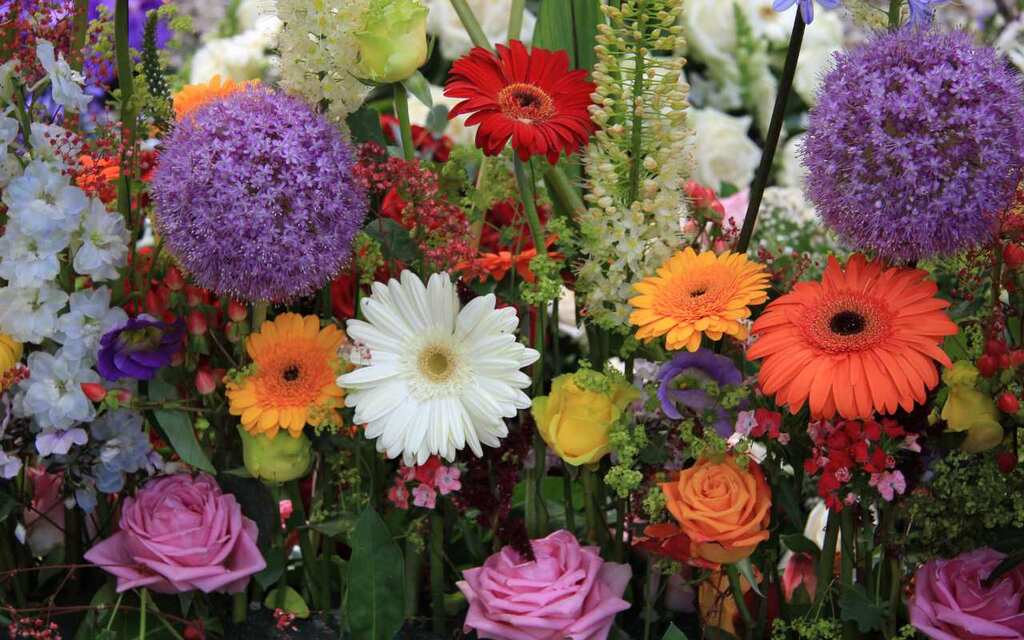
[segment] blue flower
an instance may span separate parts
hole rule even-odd
[[[932,23],[934,16],[935,6],[941,4],[947,0],[908,0],[910,11],[910,25],[921,28],[927,28]]]
[[[104,493],[115,493],[123,490],[126,474],[151,469],[150,457],[152,447],[148,437],[143,428],[142,415],[122,408],[105,414],[95,421],[90,428],[93,439],[101,443],[98,454],[98,462],[92,467],[97,489]]]
[[[814,13],[814,0],[774,0],[773,7],[776,11],[782,12],[787,10],[795,4],[799,3],[801,14],[805,24],[809,24],[813,21]],[[824,9],[833,9],[837,7],[841,4],[841,0],[816,0]],[[926,2],[929,0],[917,0]]]

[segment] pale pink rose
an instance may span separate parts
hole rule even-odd
[[[34,556],[45,556],[64,543],[64,507],[61,494],[63,478],[61,474],[48,473],[41,467],[31,467],[26,470],[28,478],[32,484],[33,496],[30,508],[26,509],[23,515],[26,531],[26,541]]]
[[[142,587],[161,593],[179,593],[191,591],[238,593],[244,589],[252,575],[264,569],[267,565],[256,544],[258,531],[255,523],[244,516],[234,496],[223,493],[213,478],[207,475],[178,474],[158,478],[149,482],[132,497],[126,498],[122,508],[118,532],[90,549],[84,558],[117,577],[117,592]]]
[[[631,576],[629,565],[604,562],[596,547],[582,547],[570,532],[562,530],[531,543],[535,560],[527,560],[510,546],[486,559],[484,566],[463,571],[464,580],[456,584],[470,603],[463,632],[475,630],[479,638],[497,640],[606,640],[617,613],[631,607],[622,597]]]

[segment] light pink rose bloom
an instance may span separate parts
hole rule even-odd
[[[535,559],[527,560],[513,548],[506,547],[486,560],[484,566],[464,571],[464,580],[456,584],[470,603],[464,627],[465,633],[475,629],[479,638],[497,640],[606,640],[616,615],[631,606],[621,597],[632,575],[629,565],[603,562],[596,547],[582,547],[570,532],[562,530],[531,543]]]
[[[47,472],[41,467],[30,467],[26,471],[33,488],[33,496],[30,508],[26,509],[23,516],[26,529],[26,541],[34,556],[45,556],[64,543],[64,506],[61,494],[63,479],[63,475]]]
[[[258,529],[254,522],[242,515],[240,506],[232,495],[223,493],[213,478],[207,475],[178,474],[154,479],[139,490],[134,498],[125,498],[121,513],[119,531],[90,549],[85,558],[117,577],[117,592],[142,587],[161,593],[178,593],[192,591],[237,593],[244,589],[252,575],[265,568],[266,563],[257,546]]]
[[[983,583],[1006,556],[990,548],[983,548],[960,555],[950,560],[940,559],[932,560],[917,570],[915,578],[915,592],[909,604],[911,625],[934,640],[1003,639],[1019,640],[1024,638],[1024,566],[1019,565],[988,588]]]

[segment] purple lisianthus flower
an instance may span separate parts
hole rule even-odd
[[[677,405],[681,404],[699,415],[711,410],[716,414],[714,427],[716,432],[727,439],[733,432],[733,422],[724,408],[702,389],[678,389],[673,386],[675,379],[683,374],[691,375],[702,380],[716,382],[719,386],[738,385],[742,382],[742,375],[730,359],[706,349],[700,349],[695,352],[683,352],[678,354],[661,368],[657,377],[660,383],[657,394],[665,415],[671,419],[678,420],[684,418]]]
[[[348,264],[353,239],[361,227],[368,208],[366,196],[353,177],[354,155],[336,127],[298,98],[257,85],[199,108],[179,123],[165,144],[151,187],[156,205],[156,227],[167,249],[202,287],[244,301],[283,301],[311,293],[332,280]]]
[[[96,368],[105,380],[114,381],[124,378],[132,378],[142,380],[151,380],[158,370],[170,364],[171,360],[180,350],[185,331],[183,323],[167,324],[147,315],[143,314],[129,320],[126,324],[105,334],[101,339]]]
[[[805,24],[809,24],[813,21],[814,13],[814,4],[815,0],[774,0],[773,5],[774,10],[781,12],[787,10],[794,5],[798,3],[802,18]],[[841,0],[816,0],[824,9],[833,9],[837,7],[841,4]]]
[[[1024,94],[1019,79],[992,48],[975,46],[967,33],[939,33],[913,28],[879,35],[857,49],[838,56],[833,70],[824,79],[816,105],[811,111],[802,157],[808,172],[807,191],[825,223],[852,249],[873,252],[884,258],[902,262],[951,255],[990,240],[998,214],[1010,206],[1024,169]]]

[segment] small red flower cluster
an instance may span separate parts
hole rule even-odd
[[[467,242],[470,235],[469,223],[462,209],[450,203],[441,191],[437,177],[417,160],[410,161],[390,156],[377,144],[367,143],[360,147],[359,160],[354,169],[355,177],[371,197],[379,198],[381,215],[401,224],[419,244],[428,268],[434,270],[453,270],[456,265],[472,256],[472,250]]]
[[[422,465],[410,467],[403,464],[400,468],[393,486],[389,489],[388,500],[397,507],[404,510],[409,509],[410,484],[414,485],[411,492],[414,506],[430,509],[435,509],[438,492],[443,496],[459,491],[462,486],[460,481],[461,473],[456,466],[445,466],[437,456],[432,456]]]
[[[24,639],[29,638],[41,640],[61,640],[61,636],[58,625],[53,621],[48,622],[41,618],[18,618],[17,615],[11,615],[12,621],[8,626],[9,639]]]
[[[837,511],[856,500],[858,495],[870,487],[875,487],[884,500],[891,501],[896,494],[903,494],[907,488],[902,472],[895,470],[896,463],[895,454],[902,449],[920,451],[915,434],[909,434],[894,420],[884,418],[881,422],[870,420],[851,420],[832,423],[825,421],[811,423],[807,429],[814,445],[811,457],[804,462],[805,471],[810,475],[820,475],[818,488],[829,509]]]

